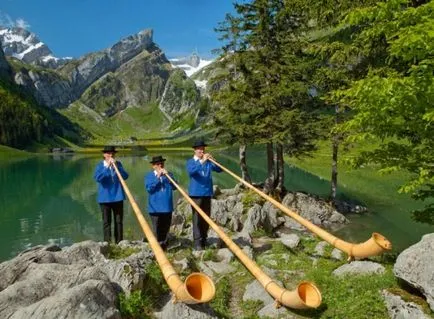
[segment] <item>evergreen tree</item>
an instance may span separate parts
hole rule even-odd
[[[228,61],[237,72],[226,74],[227,92],[231,98],[217,98],[220,102],[225,101],[218,112],[226,113],[226,118],[237,118],[237,114],[241,113],[246,121],[239,121],[249,129],[249,142],[267,144],[268,177],[265,184],[265,192],[283,191],[283,151],[295,157],[313,149],[313,142],[318,136],[318,131],[314,121],[315,115],[312,111],[312,101],[309,95],[309,87],[306,75],[312,72],[313,64],[311,58],[303,51],[304,31],[309,28],[307,19],[302,20],[303,16],[301,1],[295,1],[299,6],[297,12],[290,8],[291,2],[275,0],[256,0],[246,3],[235,4],[237,16],[228,15],[218,30],[226,44],[221,48],[224,54],[222,59]],[[236,108],[228,104],[234,101],[240,103]],[[238,121],[233,121],[236,126]],[[236,139],[240,136],[235,134]]]

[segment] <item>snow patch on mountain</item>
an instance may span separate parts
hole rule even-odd
[[[189,77],[193,76],[192,75],[208,65],[214,61],[212,60],[205,60],[200,58],[198,54],[194,53],[193,54],[187,57],[175,58],[169,59],[173,67],[180,68],[185,71],[186,75]]]
[[[8,28],[0,26],[0,42],[5,55],[16,58],[23,61],[23,62],[40,65],[47,67],[55,68],[66,63],[71,58],[60,58],[54,57],[51,51],[46,44],[39,40],[37,36],[25,29],[18,27],[14,27]]]

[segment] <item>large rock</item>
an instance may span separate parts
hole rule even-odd
[[[368,261],[354,261],[344,265],[334,270],[332,274],[339,277],[342,276],[351,274],[352,275],[363,275],[378,274],[382,274],[385,272],[385,268],[381,265],[377,263]]]
[[[151,252],[142,244],[137,246],[141,251],[122,260],[109,260],[104,255],[107,251],[107,244],[88,241],[72,245],[62,250],[55,245],[44,247],[35,247],[24,252],[13,259],[0,264],[0,318],[121,318],[117,309],[117,294],[122,291],[128,295],[134,289],[142,288],[145,275],[144,266],[152,261]]]
[[[247,214],[247,218],[245,222],[242,230],[241,233],[251,235],[254,231],[266,226],[267,224],[266,219],[267,221],[267,216],[266,212],[262,210],[262,207],[258,204],[256,204],[248,210]]]
[[[330,205],[328,203],[313,196],[298,192],[294,193],[288,193],[282,201],[282,204],[297,212],[299,215],[317,225],[330,226],[337,224],[344,224],[349,222],[347,218],[338,212]],[[290,217],[286,217],[289,225],[291,225],[296,222],[290,219]],[[299,225],[295,225],[297,230],[301,227]]]
[[[256,280],[255,280],[245,286],[245,292],[243,296],[243,301],[249,301],[247,300],[256,301],[261,301],[266,305],[267,305],[274,302],[273,298],[272,298],[260,283]]]
[[[385,301],[389,316],[392,319],[428,319],[432,318],[423,312],[422,308],[418,305],[414,303],[405,301],[399,296],[393,294],[383,289],[382,294]]]
[[[426,298],[432,310],[434,311],[434,237],[434,233],[423,236],[421,241],[416,244],[411,246],[402,252],[398,257],[393,269],[395,276],[399,278],[420,291]]]
[[[163,308],[159,312],[155,312],[154,314],[156,318],[161,319],[203,319],[218,318],[215,314],[213,310],[208,304],[204,304],[188,305],[180,302],[174,303],[168,298],[166,296],[166,302]]]
[[[97,319],[101,318],[120,319],[122,318],[118,309],[115,307],[116,303],[117,294],[114,286],[106,281],[88,280],[83,283],[66,290],[62,290],[55,294],[30,305],[18,308],[9,318],[13,319],[30,318],[93,318]]]
[[[225,226],[229,219],[228,217],[228,213],[226,204],[225,200],[218,200],[212,199],[211,202],[211,219],[221,226]]]

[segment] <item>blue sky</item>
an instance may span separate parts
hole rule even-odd
[[[0,25],[11,24],[27,26],[29,30],[37,34],[42,42],[47,44],[56,56],[61,57],[71,56],[76,58],[86,53],[107,48],[122,38],[151,27],[154,31],[154,40],[164,51],[168,57],[174,57],[188,55],[197,48],[199,54],[204,57],[211,57],[211,50],[220,47],[218,36],[213,30],[219,22],[223,21],[225,14],[233,10],[232,0],[82,0],[1,0],[0,7]]]

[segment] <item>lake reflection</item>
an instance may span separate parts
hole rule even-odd
[[[57,157],[40,156],[14,162],[0,161],[0,231],[2,242],[0,253],[0,260],[4,260],[29,247],[40,244],[56,243],[62,246],[89,239],[102,241],[102,225],[99,207],[96,201],[96,184],[93,178],[94,167],[103,157],[95,156],[69,155]],[[348,240],[366,240],[374,230],[391,239],[395,247],[402,248],[419,240],[421,234],[434,231],[433,227],[417,224],[411,221],[408,212],[402,210],[403,201],[408,204],[409,199],[398,198],[395,207],[374,207],[375,213],[367,216],[349,216],[354,221],[352,225],[337,232]],[[144,189],[144,176],[151,168],[149,160],[155,153],[147,156],[131,156],[118,158],[130,175],[127,183],[140,208],[145,214],[147,195]],[[286,167],[286,187],[291,190],[307,191],[321,195],[328,194],[329,182],[298,169]],[[182,187],[187,188],[188,178],[184,163],[192,153],[172,153],[163,153],[167,159],[166,168],[173,173]],[[143,236],[135,219],[131,206],[125,201],[124,235],[125,239],[139,239]],[[265,176],[266,160],[263,152],[250,152],[249,162],[252,178],[256,181],[263,180]],[[239,172],[237,153],[226,152],[215,155],[222,164],[235,172]],[[214,174],[214,183],[223,188],[233,187],[236,181],[226,173]]]

